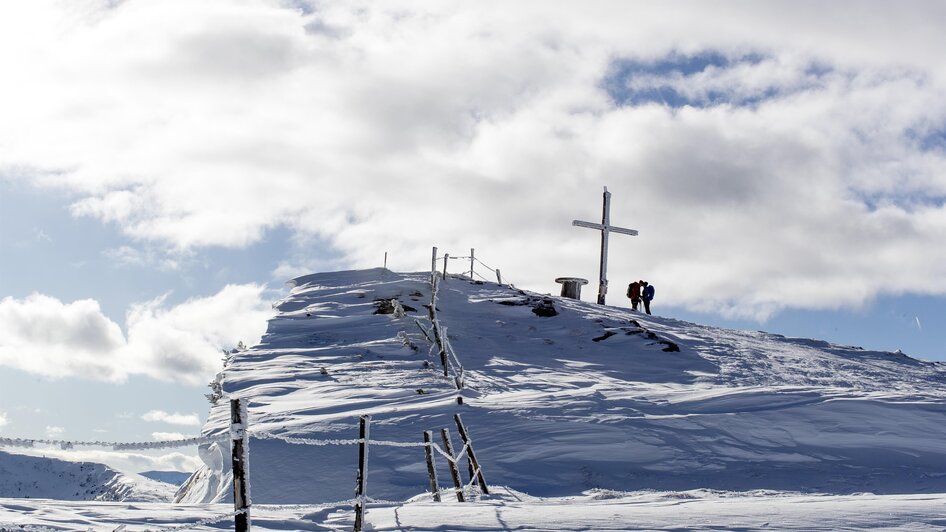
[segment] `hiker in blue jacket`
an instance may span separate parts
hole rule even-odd
[[[646,314],[651,315],[650,302],[654,299],[655,291],[654,287],[647,282],[643,280],[643,289],[642,298]]]

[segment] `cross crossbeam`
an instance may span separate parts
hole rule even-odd
[[[603,199],[602,222],[599,224],[577,220],[573,220],[572,225],[580,227],[595,229],[601,231],[601,247],[599,277],[599,288],[597,300],[597,304],[605,304],[605,298],[607,291],[607,267],[608,237],[611,232],[633,236],[638,236],[638,230],[629,229],[610,225],[610,201],[611,193],[604,186]]]

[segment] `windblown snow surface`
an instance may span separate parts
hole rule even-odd
[[[441,282],[436,309],[458,358],[447,377],[425,331],[431,294],[430,275],[377,269],[309,275],[294,280],[289,296],[273,305],[277,312],[259,346],[237,353],[221,375],[225,395],[249,402],[250,478],[255,530],[350,530],[358,449],[355,445],[302,445],[277,438],[348,440],[358,437],[358,416],[371,415],[370,440],[419,443],[424,431],[450,428],[455,445],[461,447],[452,416],[462,415],[493,494],[460,504],[448,490],[442,503],[432,502],[422,447],[370,446],[367,482],[369,528],[377,530],[827,530],[858,529],[943,530],[946,521],[946,366],[904,356],[756,332],[725,330],[450,276]],[[95,505],[79,516],[64,502],[34,508],[27,517],[11,507],[23,501],[0,501],[0,521],[60,527],[127,524],[129,529],[184,524],[227,510],[232,491],[228,444],[207,444],[199,450],[205,464],[177,493],[178,505]],[[220,435],[229,432],[229,405],[225,398],[212,407],[203,435]],[[441,488],[451,483],[444,459],[437,455]],[[459,364],[464,368],[465,387],[458,392],[453,380]],[[392,312],[394,299],[406,312]]]

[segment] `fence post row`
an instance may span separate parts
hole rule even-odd
[[[247,477],[249,466],[247,458],[248,442],[248,435],[246,430],[248,418],[246,404],[240,399],[231,399],[230,403],[231,411],[231,425],[230,430],[233,485],[234,491],[234,511],[243,512],[235,515],[235,532],[248,532],[250,528],[250,502]]]
[[[489,495],[487,484],[484,475],[476,457],[469,434],[464,425],[459,414],[455,414],[454,419],[461,437],[467,449],[468,458],[473,469],[476,473],[477,482],[483,494]]]
[[[368,445],[370,416],[366,415],[360,416],[359,435],[359,458],[355,492],[356,496],[355,511],[354,532],[361,532],[364,524],[364,517],[366,510],[366,485],[368,454]]]

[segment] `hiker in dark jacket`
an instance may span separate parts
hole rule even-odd
[[[645,312],[649,315],[651,314],[650,303],[653,299],[655,294],[655,290],[653,285],[649,285],[647,281],[642,281],[643,289],[643,301]]]
[[[637,311],[640,304],[641,298],[641,287],[644,281],[636,281],[628,285],[627,297],[631,299],[632,309]]]

